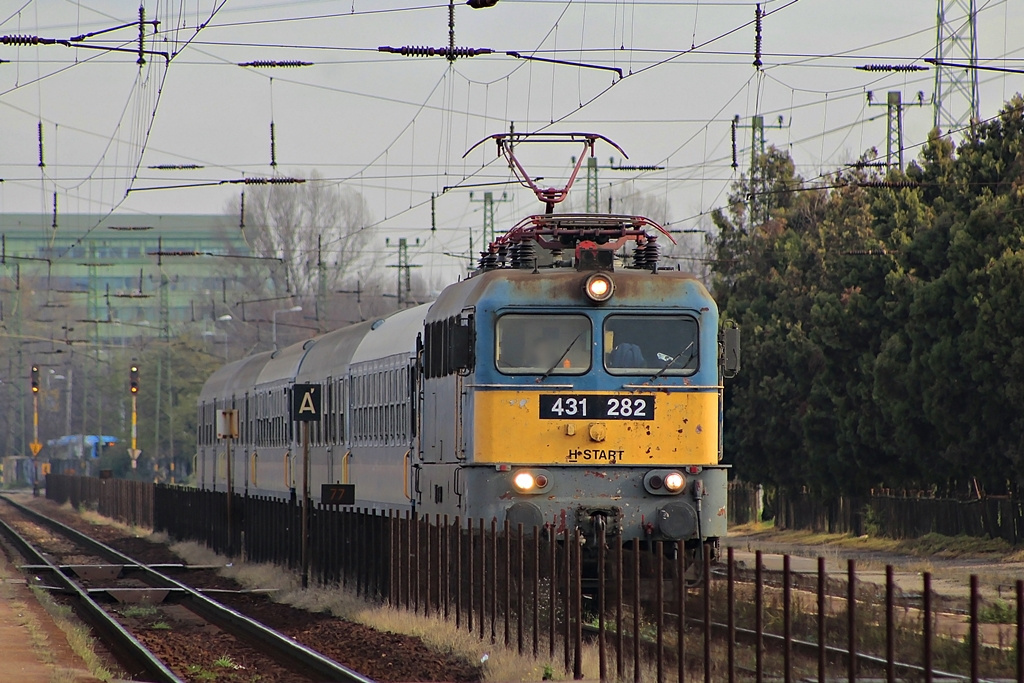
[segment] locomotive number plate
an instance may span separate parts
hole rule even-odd
[[[599,395],[541,394],[539,398],[539,419],[598,419],[621,420],[653,420],[655,411],[655,399],[653,395]]]

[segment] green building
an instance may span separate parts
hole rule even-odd
[[[60,214],[55,229],[52,216],[29,214],[0,214],[0,431],[0,457],[31,457],[31,446],[71,434],[115,434],[123,440],[130,435],[132,404],[127,391],[129,359],[140,358],[145,385],[138,399],[139,448],[164,466],[188,463],[187,444],[181,445],[180,427],[195,408],[182,402],[175,390],[181,376],[206,373],[175,357],[177,345],[204,350],[210,358],[228,360],[229,349],[241,355],[261,342],[259,302],[248,308],[254,323],[245,323],[246,303],[266,298],[265,260],[255,259],[236,220],[223,215],[120,216]],[[38,389],[30,388],[30,367],[37,367]],[[50,456],[46,446],[39,459]]]
[[[151,334],[173,334],[182,324],[213,320],[227,312],[220,305],[241,300],[252,288],[236,257],[252,254],[237,223],[225,215],[109,216],[73,214],[59,216],[55,229],[52,217],[35,214],[0,214],[3,257],[0,269],[5,294],[26,290],[34,293],[30,300],[22,300],[25,308],[50,308],[49,312],[33,316],[34,310],[10,311],[41,322],[94,321],[97,329],[88,336],[109,340]],[[151,329],[124,330],[127,325]]]

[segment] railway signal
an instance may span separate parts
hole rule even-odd
[[[131,459],[131,467],[134,471],[138,466],[138,457],[143,454],[138,449],[138,363],[133,361],[128,370],[128,389],[131,393],[131,446],[128,451],[128,455]]]
[[[40,476],[39,471],[38,462],[36,458],[42,447],[41,443],[38,436],[38,402],[40,386],[39,381],[39,364],[31,364],[30,378],[33,404],[33,440],[29,445],[32,453],[33,463],[33,496],[38,498],[39,492],[39,480]]]

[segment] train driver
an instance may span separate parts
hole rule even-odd
[[[642,368],[647,366],[641,350],[637,344],[625,342],[617,345],[608,356],[607,365],[612,368]]]

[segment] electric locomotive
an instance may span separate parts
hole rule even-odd
[[[682,540],[694,556],[726,534],[727,466],[721,462],[722,378],[739,369],[738,329],[720,326],[717,304],[694,276],[659,266],[657,238],[670,235],[650,219],[633,216],[552,213],[563,190],[533,188],[549,212],[527,218],[489,246],[473,275],[444,289],[436,301],[319,336],[276,352],[259,354],[222,367],[206,383],[199,399],[200,431],[196,465],[198,486],[224,490],[230,471],[233,490],[294,495],[302,479],[300,434],[289,412],[294,384],[322,386],[322,413],[309,431],[309,465],[314,499],[324,483],[353,484],[356,507],[488,519],[558,532],[578,529],[591,540],[602,527],[609,541]],[[227,408],[240,411],[239,437],[232,444],[234,467],[228,465],[226,444],[215,437],[216,413]],[[520,136],[493,135],[512,168],[519,168],[511,149]],[[566,134],[593,149],[595,134]]]

